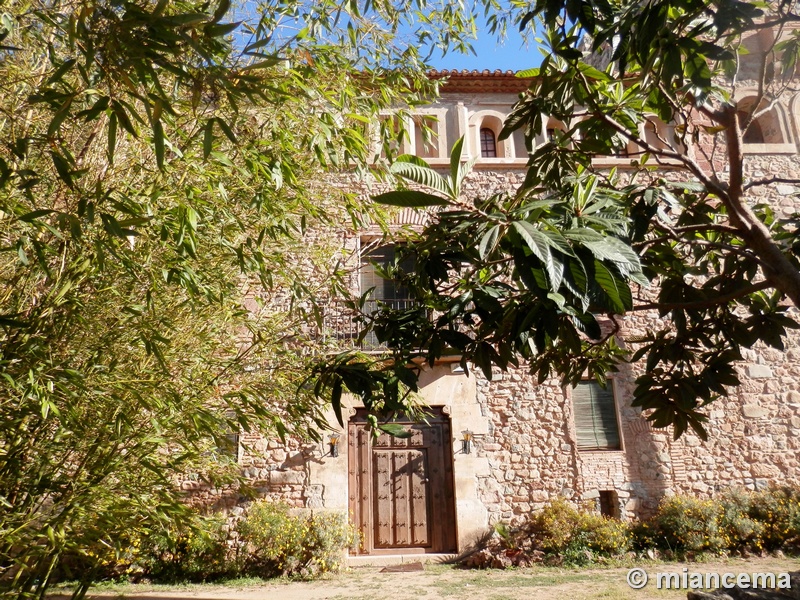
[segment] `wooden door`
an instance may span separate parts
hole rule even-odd
[[[349,492],[351,518],[362,534],[362,554],[379,554],[451,552],[456,551],[455,518],[451,435],[449,419],[440,409],[432,409],[433,415],[425,425],[401,419],[393,422],[403,425],[412,434],[407,438],[395,437],[383,432],[375,440],[366,425],[366,411],[359,411],[349,425]]]

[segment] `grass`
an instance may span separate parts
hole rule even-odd
[[[133,583],[125,581],[102,581],[93,585],[90,591],[90,595],[94,593],[110,594],[123,596],[133,593],[187,592],[212,589],[216,588],[223,589],[229,589],[260,586],[265,584],[266,580],[256,577],[239,577],[241,578],[224,579],[207,583],[178,582],[170,583],[152,583],[148,582],[138,583]],[[49,593],[56,595],[62,595],[71,592],[76,586],[76,582],[61,582],[52,586]]]

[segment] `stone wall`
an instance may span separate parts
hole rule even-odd
[[[639,410],[630,406],[638,366],[621,365],[620,371],[612,376],[622,438],[621,450],[581,451],[577,446],[570,391],[552,379],[539,386],[522,368],[496,374],[490,382],[478,374],[468,377],[440,364],[422,375],[422,395],[430,405],[446,407],[452,422],[459,548],[464,549],[495,521],[517,521],[558,494],[577,502],[596,502],[602,490],[614,492],[622,516],[630,518],[648,515],[665,495],[684,493],[706,496],[733,485],[755,490],[771,484],[800,484],[800,337],[791,335],[785,354],[765,347],[747,351],[740,368],[743,384],[728,397],[709,406],[708,441],[704,442],[690,432],[675,442],[671,430],[654,430]],[[257,494],[282,499],[297,507],[347,510],[354,491],[348,489],[348,440],[345,426],[339,457],[329,456],[326,444],[281,443],[256,436],[243,436],[240,464]],[[785,103],[785,143],[746,148],[746,171],[750,178],[800,177],[800,164],[796,144],[798,130],[793,99]],[[450,148],[456,137],[468,132],[473,114],[513,104],[515,94],[457,93],[445,97],[432,107],[446,116],[439,130]],[[525,177],[524,160],[512,156],[501,159],[479,161],[464,187],[467,197],[515,190]],[[344,223],[334,231],[309,232],[309,244],[320,238],[341,247],[335,257],[347,271],[353,291],[358,292],[359,250],[363,240],[381,233],[377,230],[354,231]],[[751,191],[754,202],[771,202],[779,216],[787,217],[797,210],[796,188],[782,184]],[[196,500],[228,509],[245,498],[235,490],[211,490],[189,479],[183,484]],[[642,333],[659,320],[656,313],[630,315],[621,319],[620,340]],[[461,454],[459,432],[464,428],[474,432],[474,453]],[[397,224],[420,225],[420,217],[398,212]],[[683,172],[673,169],[652,174],[674,179],[686,177]],[[610,166],[625,167],[626,160],[602,159]],[[330,411],[328,421],[339,430]],[[339,327],[348,318],[339,314]]]

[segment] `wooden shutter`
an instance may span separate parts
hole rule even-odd
[[[617,450],[621,448],[619,431],[614,398],[613,385],[610,380],[604,390],[596,381],[582,381],[572,391],[573,406],[578,448],[582,450]]]

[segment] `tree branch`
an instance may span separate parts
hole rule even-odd
[[[722,233],[735,235],[739,234],[739,230],[731,226],[720,224],[713,224],[695,225],[672,228],[665,227],[663,224],[657,223],[653,226],[669,233],[660,237],[632,244],[633,247],[646,247],[661,242],[673,240],[677,242],[693,243],[697,240],[685,240],[680,238],[680,234],[688,233],[712,231]]]
[[[724,305],[730,302],[759,291],[774,287],[767,279],[745,288],[707,300],[682,303],[648,303],[634,306],[631,311],[638,311],[658,309],[661,310],[691,310],[711,308]]]
[[[800,180],[796,179],[787,178],[779,177],[771,177],[752,181],[745,185],[743,189],[746,191],[754,187],[770,185],[778,183],[782,183],[794,185],[800,185]]]

